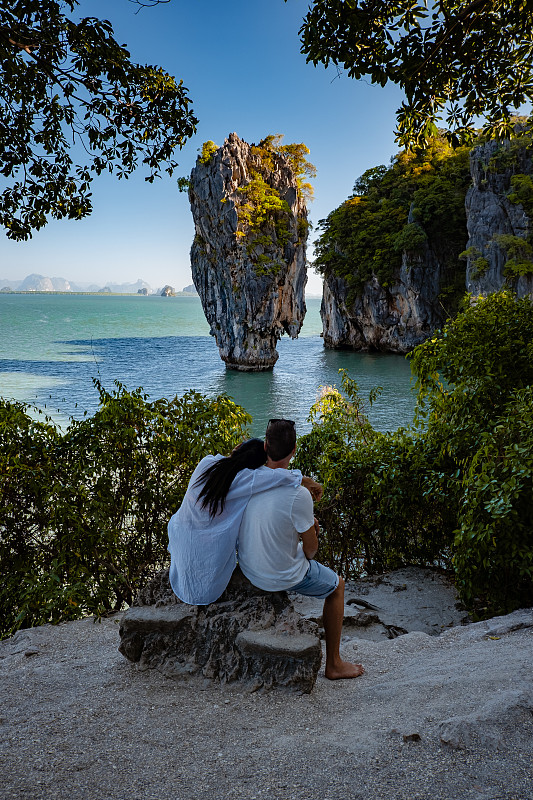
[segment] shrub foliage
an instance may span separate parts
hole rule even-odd
[[[386,435],[372,430],[354,382],[343,376],[343,394],[330,388],[312,409],[312,431],[299,439],[298,466],[325,484],[325,495],[317,510],[323,532],[319,557],[348,576],[411,564],[454,567],[457,585],[465,602],[481,614],[504,612],[533,602],[533,308],[529,300],[518,300],[505,291],[478,300],[412,353],[411,360],[418,391],[416,425]]]
[[[212,399],[190,391],[180,398],[150,402],[140,390],[129,392],[119,384],[110,394],[99,384],[100,406],[95,416],[72,422],[63,435],[50,423],[33,420],[23,404],[0,401],[0,562],[3,568],[0,589],[1,635],[10,635],[16,628],[74,619],[92,613],[100,615],[129,604],[140,585],[167,562],[167,522],[181,502],[194,467],[205,454],[215,452],[228,453],[244,436],[250,417],[225,394]]]
[[[422,565],[449,565],[449,549],[453,524],[449,514],[446,494],[438,489],[439,476],[432,473],[432,453],[421,437],[408,430],[400,429],[394,433],[381,433],[372,428],[365,413],[366,405],[359,396],[357,385],[344,371],[342,378],[342,392],[328,386],[311,411],[312,431],[298,439],[297,466],[323,483],[325,488],[324,497],[316,510],[322,530],[318,558],[347,577],[354,578],[363,572],[376,573],[408,563]],[[369,397],[368,404],[372,403],[376,396],[376,392]]]

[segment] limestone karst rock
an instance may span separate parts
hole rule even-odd
[[[477,296],[508,288],[514,290],[519,297],[533,297],[533,245],[531,241],[533,208],[533,146],[531,134],[525,129],[523,135],[511,141],[489,141],[474,148],[470,154],[471,186],[465,191],[466,227],[464,234],[464,253],[461,257],[466,259],[465,291]],[[429,337],[448,318],[446,300],[442,301],[441,292],[449,285],[459,287],[460,268],[451,276],[439,248],[429,235],[423,250],[415,255],[404,252],[400,268],[388,285],[382,285],[374,273],[355,296],[350,295],[349,286],[345,279],[334,274],[325,277],[321,311],[325,347],[406,353]],[[412,205],[408,223],[415,222]]]
[[[36,291],[41,292],[54,290],[54,286],[51,278],[37,274],[29,274],[19,286],[19,291]]]
[[[197,673],[211,679],[223,682],[241,681],[258,688],[282,687],[304,693],[310,692],[315,683],[322,657],[317,625],[301,617],[295,610],[286,592],[264,592],[254,587],[237,568],[220,600],[206,606],[191,606],[180,602],[172,591],[168,577],[168,569],[158,574],[140,593],[134,605],[124,613],[120,627],[120,653],[143,669],[153,668],[170,677]]]
[[[284,332],[293,338],[297,337],[305,315],[306,245],[308,228],[306,207],[289,160],[285,154],[271,150],[265,154],[265,148],[248,144],[232,132],[222,146],[200,156],[191,174],[189,195],[195,227],[195,238],[190,252],[193,279],[222,359],[228,367],[240,370],[262,370],[271,368],[277,359],[276,343]]]
[[[437,300],[445,270],[434,250],[427,244],[423,253],[415,257],[407,253],[403,253],[400,271],[395,282],[390,287],[383,287],[374,274],[364,285],[362,290],[351,303],[348,299],[349,286],[342,277],[328,276],[324,278],[323,297],[321,306],[324,346],[331,348],[344,348],[362,351],[372,350],[405,353],[428,338],[431,334],[444,320],[444,310]]]
[[[497,238],[501,236],[525,240],[532,229],[532,221],[513,191],[513,184],[519,176],[533,176],[533,147],[528,140],[521,143],[519,139],[512,142],[490,141],[473,149],[470,155],[472,186],[466,195],[467,225],[469,237],[467,244],[468,259],[467,264],[466,289],[474,295],[487,294],[508,286],[514,290],[520,298],[529,295],[533,300],[533,261],[528,275],[507,275],[505,266],[510,254]]]

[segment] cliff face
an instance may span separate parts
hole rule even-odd
[[[533,175],[532,148],[518,146],[514,143],[490,141],[473,149],[470,156],[472,187],[467,191],[466,201],[469,257],[467,263],[466,290],[475,295],[491,293],[507,286],[515,290],[520,298],[529,295],[533,298],[533,274],[519,275],[506,274],[505,266],[509,258],[509,252],[493,237],[510,236],[525,239],[531,229],[531,221],[521,203],[512,201],[509,196],[513,197],[513,178],[517,175]]]
[[[416,255],[404,252],[401,265],[387,286],[381,285],[375,274],[350,296],[348,282],[334,274],[326,277],[321,311],[324,329],[324,344],[328,347],[405,353],[429,337],[446,319],[446,300],[441,297],[443,290],[457,293],[467,291],[475,295],[484,295],[506,288],[514,290],[519,297],[533,297],[533,140],[527,132],[511,142],[488,142],[473,149],[469,156],[471,185],[462,184],[466,213],[464,240],[466,275],[464,285],[458,259],[461,248],[446,252],[448,234],[443,236],[439,231],[439,216],[444,223],[438,191],[434,194],[433,219],[425,218],[424,226],[433,231]],[[412,209],[407,224],[418,223]],[[459,185],[453,188],[457,195],[462,190]],[[356,275],[359,265],[354,263],[353,268]]]
[[[375,274],[363,287],[352,302],[348,302],[348,286],[345,280],[335,276],[325,277],[321,313],[325,347],[405,353],[423,341],[443,322],[443,307],[436,301],[440,290],[442,267],[430,246],[426,244],[424,252],[416,256],[404,252],[400,271],[392,285],[385,288],[379,284]]]
[[[307,216],[305,202],[298,194],[296,180],[288,159],[282,153],[270,152],[266,162],[255,147],[248,144],[232,132],[222,147],[215,150],[206,158],[199,158],[191,174],[189,195],[196,233],[191,250],[191,262],[193,279],[222,359],[228,367],[241,370],[264,370],[272,367],[277,359],[276,344],[284,332],[294,338],[298,335],[306,311],[304,292],[307,277],[306,264]],[[260,217],[254,205],[259,194],[275,207]]]

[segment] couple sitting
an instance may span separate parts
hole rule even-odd
[[[169,523],[170,581],[174,592],[184,602],[196,605],[208,604],[218,599],[226,588],[236,565],[236,551],[241,570],[254,586],[266,591],[289,590],[325,600],[323,615],[326,643],[326,677],[331,679],[354,678],[364,673],[362,666],[341,660],[339,649],[344,611],[344,581],[330,569],[313,560],[318,548],[319,525],[313,514],[313,500],[321,497],[322,487],[296,470],[287,470],[295,451],[296,435],[294,423],[288,420],[269,420],[264,444],[260,439],[251,439],[238,446],[229,457],[208,456],[201,461],[192,476],[182,504]]]

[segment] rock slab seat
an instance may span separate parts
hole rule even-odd
[[[120,653],[143,669],[154,668],[171,678],[196,673],[221,682],[242,681],[257,689],[282,687],[304,693],[312,691],[320,667],[322,652],[317,625],[303,618],[297,613],[285,592],[268,593],[253,587],[237,568],[222,598],[207,606],[191,606],[180,602],[172,592],[168,579],[168,570],[158,574],[139,594],[135,605],[126,611],[120,625]]]

